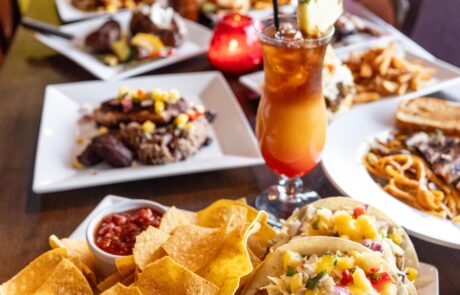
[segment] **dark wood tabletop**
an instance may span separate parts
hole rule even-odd
[[[55,234],[60,237],[67,237],[107,194],[113,194],[134,198],[150,199],[166,205],[172,205],[191,210],[197,210],[220,198],[236,198],[245,197],[252,203],[258,193],[276,181],[275,175],[265,166],[236,169],[123,183],[56,193],[39,195],[31,191],[37,140],[45,87],[49,84],[94,80],[94,77],[76,64],[36,41],[31,32],[19,27],[4,64],[0,71],[0,258],[0,282],[6,281],[34,258],[48,249],[47,239],[50,234]],[[441,294],[460,294],[460,251],[454,250],[419,240],[413,239],[421,261],[435,265],[439,269]],[[257,105],[256,95],[239,84],[236,77],[226,77],[230,84],[252,126],[253,126]],[[152,72],[145,75],[184,72],[208,71],[212,69],[205,55]],[[59,23],[53,0],[33,0],[27,16],[52,23]],[[325,197],[339,194],[325,176],[319,165],[314,171],[304,178],[306,185],[315,190]]]

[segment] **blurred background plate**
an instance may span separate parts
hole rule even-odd
[[[112,18],[120,23],[123,31],[127,31],[132,13],[131,11],[125,11],[116,14],[83,21],[78,23],[65,25],[60,27],[61,31],[74,35],[76,37],[72,41],[51,35],[39,34],[34,35],[39,41],[75,62],[97,77],[104,80],[118,80],[134,76],[166,66],[207,52],[212,33],[208,28],[194,22],[184,19],[188,31],[184,42],[180,47],[176,48],[174,54],[163,58],[134,63],[121,64],[113,67],[105,65],[92,54],[84,49],[84,40],[87,35],[98,28],[110,18]]]

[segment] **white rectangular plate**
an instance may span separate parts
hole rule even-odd
[[[60,27],[61,31],[74,35],[76,37],[72,41],[59,37],[37,33],[35,36],[40,42],[53,49],[75,62],[97,77],[104,80],[118,80],[137,75],[175,63],[201,54],[206,52],[210,41],[212,33],[208,28],[193,22],[184,19],[188,31],[184,43],[178,48],[176,48],[174,54],[164,58],[143,62],[135,65],[129,63],[125,65],[121,64],[113,67],[104,64],[88,51],[84,49],[84,40],[87,35],[98,28],[111,17],[120,23],[122,30],[127,32],[132,13],[129,11],[124,11],[110,16],[106,16],[87,20],[77,23],[65,25]]]
[[[419,271],[418,280],[417,290],[419,295],[438,295],[439,293],[438,271],[436,267],[432,265],[421,262]],[[86,235],[86,228],[89,221],[97,212],[105,208],[115,205],[115,204],[129,200],[129,199],[123,197],[112,195],[107,195],[97,206],[82,222],[69,237],[71,239],[80,240],[84,240]]]
[[[425,66],[435,69],[435,72],[432,79],[428,84],[417,91],[409,92],[400,96],[390,96],[384,97],[381,99],[390,99],[392,98],[407,99],[418,97],[429,94],[460,83],[460,69],[434,57],[426,56],[423,57],[414,52],[414,50],[408,47],[405,43],[397,42],[398,46],[403,49],[405,58],[410,61],[415,60],[423,60]],[[264,74],[262,71],[245,75],[240,77],[239,81],[244,85],[258,94],[263,94]],[[353,51],[361,51],[369,48],[385,46],[392,41],[388,40],[381,40],[378,42],[374,42],[370,44],[362,44],[358,47],[348,48],[339,52],[337,50],[337,56],[342,60],[347,59],[350,52]]]
[[[121,81],[104,82],[98,81],[51,85],[47,87],[46,91],[38,142],[38,148],[36,156],[33,189],[37,193],[52,192],[119,182],[224,169],[262,164],[263,162],[253,133],[235,97],[222,75],[217,72],[204,72],[200,73],[149,76]],[[185,98],[208,108],[216,110],[218,115],[212,126],[213,138],[212,144],[202,149],[195,155],[185,161],[164,165],[151,166],[139,165],[119,169],[112,168],[107,165],[99,165],[92,168],[80,170],[72,168],[71,164],[77,153],[76,142],[77,122],[81,115],[79,111],[82,104],[87,103],[95,105],[115,96],[120,86],[127,86],[134,89],[150,89],[157,88],[168,89],[177,88]]]

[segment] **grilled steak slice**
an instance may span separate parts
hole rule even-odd
[[[430,135],[424,132],[420,132],[413,135],[407,139],[406,144],[411,148],[421,153],[423,157],[430,165],[435,174],[444,179],[448,183],[460,188],[460,138],[455,138],[447,137],[443,135]]]
[[[118,168],[130,166],[133,160],[133,155],[131,151],[115,136],[111,134],[106,134],[95,137],[78,158],[81,163],[86,166],[91,166],[97,164],[102,161],[107,162],[110,166]]]
[[[153,104],[148,101],[142,102],[134,102],[127,108],[120,99],[112,99],[105,102],[97,109],[94,112],[94,116],[95,122],[99,125],[111,128],[117,128],[122,123],[136,122],[141,124],[148,120],[152,121],[158,126],[163,126],[168,124],[179,114],[186,111],[189,105],[185,99],[181,98],[175,104],[166,104],[165,110],[160,113],[157,113]]]

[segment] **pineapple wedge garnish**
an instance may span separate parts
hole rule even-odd
[[[326,34],[342,14],[343,12],[343,0],[299,0],[297,10],[299,28],[305,38],[309,38],[320,37]]]

